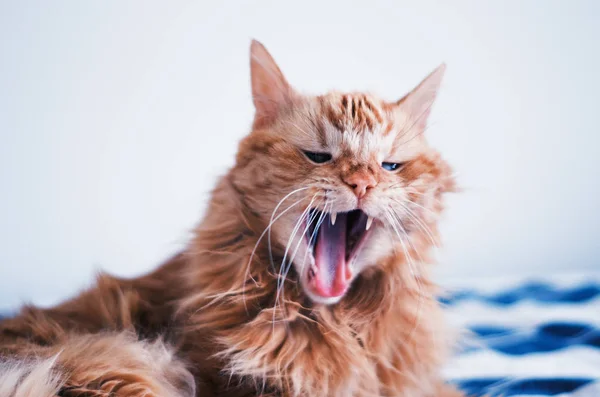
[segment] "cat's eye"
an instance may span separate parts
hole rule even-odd
[[[325,163],[331,160],[332,159],[332,155],[328,153],[312,152],[308,151],[304,151],[305,156],[313,162],[318,164]]]
[[[397,171],[401,169],[405,164],[406,163],[399,163],[387,162],[383,162],[381,167],[388,171]]]

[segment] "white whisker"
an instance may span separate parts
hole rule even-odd
[[[406,189],[408,194],[414,194],[426,197],[430,199],[432,199],[440,203],[442,203],[443,202],[435,197],[434,198],[434,193],[430,192],[422,192],[415,190],[410,190]],[[411,189],[414,189],[414,187],[412,187],[409,185],[408,184],[407,189],[409,186]]]
[[[291,257],[288,261],[287,265],[285,269],[284,280],[292,265],[298,250],[300,246],[303,241],[302,237],[298,242],[294,251]],[[318,223],[313,233],[313,237],[316,232],[320,226],[327,212],[327,206],[331,204],[330,202],[326,202],[324,205],[323,211],[320,211],[320,215]],[[304,229],[303,236],[306,235],[313,220],[309,220],[306,224],[305,231]],[[305,256],[308,252],[308,248]],[[283,290],[283,283],[282,288]]]
[[[434,216],[437,216],[437,214],[433,211],[432,210],[421,205],[416,202],[411,200],[407,200],[407,202],[416,206],[422,209],[427,211]],[[440,202],[439,202],[440,204],[442,203]]]
[[[410,184],[406,185],[403,181],[399,183],[395,183],[387,187],[387,189],[392,189],[396,188],[399,190],[405,190],[408,195],[415,194],[426,198],[427,199],[432,200],[436,202],[441,205],[443,205],[442,201],[434,196],[434,193],[429,192],[427,193],[417,191],[415,187]],[[396,187],[400,186],[400,188]]]
[[[390,210],[388,210],[388,218],[390,221],[390,223],[398,235],[400,242],[405,253],[411,274],[413,278],[417,284],[417,289],[419,296],[419,303],[418,303],[416,320],[412,330],[409,333],[407,338],[409,341],[412,336],[418,325],[422,308],[423,294],[423,287],[420,281],[420,277],[416,273],[415,269],[416,269],[409,252],[406,246],[403,241],[402,237],[398,231],[396,225],[401,228],[403,233],[406,237],[407,241],[415,252],[420,258],[421,263],[422,261],[420,255],[410,241],[409,237],[400,220],[393,217],[396,215]]]
[[[439,249],[437,241],[434,237],[433,234],[428,226],[422,222],[422,220],[409,208],[401,202],[397,201],[397,204],[401,206],[406,213],[416,224],[428,237],[432,244],[435,248]]]
[[[308,215],[317,195],[315,194],[312,198],[309,204],[303,212],[297,221],[288,240],[280,268],[280,272],[279,274],[281,277],[282,270],[286,262],[290,247],[290,245],[293,241],[304,220]],[[278,284],[282,280],[278,280]]]
[[[256,251],[260,242],[264,237],[264,236],[269,231],[269,252],[270,250],[270,231],[272,226],[279,218],[306,198],[305,196],[288,207],[283,211],[276,217],[274,216],[281,205],[286,199],[294,194],[305,190],[309,187],[304,187],[302,188],[296,189],[289,193],[280,200],[274,209],[271,216],[269,223],[259,237],[252,251],[247,264],[244,280],[243,288],[242,292],[244,304],[247,311],[245,296],[245,283],[248,278],[250,270],[251,263],[254,257]],[[250,275],[250,277],[257,287],[258,285],[255,279]]]
[[[273,220],[273,218],[277,210],[283,201],[293,194],[302,191],[306,190],[310,187],[304,187],[295,190],[289,193],[281,200],[279,202],[275,208],[271,216],[270,226],[272,224]],[[265,230],[268,230],[268,250],[269,252],[271,265],[274,267],[274,263],[272,253],[271,227],[269,227]]]
[[[287,266],[284,262],[282,265],[285,269],[284,280],[294,260],[298,250],[304,238],[300,238],[296,246],[292,255],[288,261]],[[316,215],[313,214],[317,213],[315,211],[307,221],[302,235],[302,236],[306,236],[307,233]],[[324,211],[325,212],[327,207],[327,203],[326,203],[323,211],[320,215],[320,220],[323,216]],[[283,289],[283,284],[282,287]]]
[[[289,251],[290,245],[293,241],[302,223],[312,207],[314,201],[318,194],[317,192],[311,199],[310,203],[302,213],[296,223],[289,238],[285,249],[283,258],[282,263],[279,270],[277,281],[277,291],[273,309],[273,330],[274,332],[275,316],[277,307],[279,303],[280,296],[281,290],[281,285],[283,285],[284,280],[282,280],[283,263],[284,265]]]
[[[320,213],[320,216],[314,229],[311,235],[309,240],[309,244],[313,241],[318,231],[321,226],[325,216],[327,205],[329,204],[333,205],[333,203],[336,200],[332,201],[327,201],[324,206],[324,210]],[[302,269],[301,267],[300,273],[302,273],[306,262],[306,258],[308,257],[308,253],[310,253],[310,247],[305,253],[302,264]]]

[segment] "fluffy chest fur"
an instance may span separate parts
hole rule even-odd
[[[217,189],[206,219],[198,229],[196,241],[189,250],[188,267],[183,273],[191,292],[181,301],[180,310],[186,321],[184,349],[190,361],[199,365],[196,376],[222,393],[246,395],[266,394],[297,396],[371,396],[402,395],[429,396],[439,382],[437,367],[446,354],[449,339],[442,326],[440,310],[435,299],[435,288],[426,274],[426,268],[420,267],[417,275],[407,262],[407,255],[425,257],[428,245],[424,235],[415,234],[412,245],[416,251],[399,253],[385,259],[375,268],[360,275],[342,302],[333,306],[311,304],[303,295],[295,274],[290,275],[278,297],[278,272],[268,264],[281,262],[281,252],[275,251],[271,257],[267,242],[256,245],[257,237],[245,223],[252,222],[252,216],[242,216],[244,210],[232,198],[235,194],[225,178]],[[229,214],[230,223],[220,221],[225,213]]]

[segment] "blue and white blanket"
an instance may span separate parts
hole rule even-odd
[[[600,397],[600,275],[582,277],[562,277],[536,281],[478,280],[463,280],[461,288],[453,288],[444,300],[449,321],[456,326],[467,329],[469,333],[461,338],[459,353],[445,369],[445,376],[468,394],[475,396],[521,396]]]
[[[460,351],[445,369],[445,377],[471,396],[541,397],[546,396],[569,397],[600,397],[600,274],[583,277],[564,277],[535,281],[495,280],[464,280],[449,282],[455,286],[443,300],[450,324],[470,331],[461,338]]]

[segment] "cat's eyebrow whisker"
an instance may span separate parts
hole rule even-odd
[[[305,130],[299,126],[295,123],[290,120],[286,120],[286,123],[291,125],[296,128],[301,132],[304,134],[308,137],[309,137],[312,135]]]

